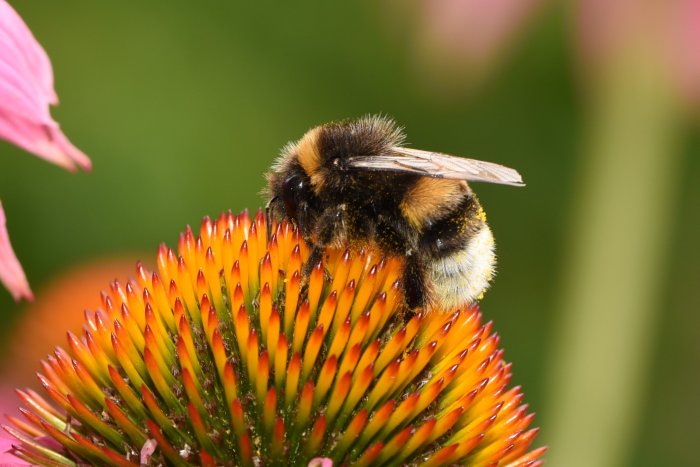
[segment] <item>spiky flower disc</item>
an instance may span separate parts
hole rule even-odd
[[[139,263],[135,279],[123,284],[115,281],[102,296],[102,309],[86,312],[83,335],[68,334],[68,350],[58,349],[42,363],[40,380],[53,404],[32,390],[19,391],[26,420],[11,417],[5,429],[18,439],[14,454],[37,465],[72,465],[83,462],[105,465],[171,464],[176,465],[305,465],[313,457],[330,457],[335,464],[376,465],[418,464],[537,465],[543,449],[527,452],[537,430],[527,428],[532,419],[517,387],[508,390],[510,366],[503,362],[497,339],[476,308],[439,312],[417,312],[403,309],[400,282],[401,260],[381,257],[374,251],[329,250],[306,278],[301,271],[310,251],[287,221],[274,226],[268,244],[264,216],[259,212],[252,220],[247,212],[234,216],[230,212],[213,221],[205,218],[198,238],[189,228],[179,237],[178,254],[162,245],[157,254],[157,272],[150,273]],[[47,436],[59,442],[65,450],[47,447],[40,439]]]

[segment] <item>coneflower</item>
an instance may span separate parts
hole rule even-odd
[[[313,458],[330,458],[335,465],[441,465],[458,463],[472,465],[540,465],[543,448],[528,451],[538,429],[528,429],[532,419],[518,387],[509,388],[510,366],[504,362],[491,323],[483,324],[477,307],[438,312],[408,310],[403,304],[401,283],[402,259],[384,257],[374,250],[327,250],[322,262],[303,274],[309,248],[286,220],[272,226],[269,242],[263,213],[234,215],[226,212],[213,221],[205,217],[198,237],[189,227],[179,238],[178,253],[161,245],[155,273],[137,263],[135,278],[125,283],[113,282],[102,296],[102,309],[86,312],[83,335],[68,334],[68,349],[59,348],[42,362],[39,377],[46,394],[19,389],[24,419],[12,417],[4,428],[17,439],[13,455],[38,465],[75,465],[83,463],[109,465],[306,465]],[[48,438],[59,442],[63,450],[44,442]]]

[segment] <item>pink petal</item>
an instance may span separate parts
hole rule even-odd
[[[44,93],[49,97],[49,103],[54,104],[59,102],[54,90],[53,73],[50,61],[45,51],[36,40],[30,30],[13,8],[4,0],[0,0],[0,18],[4,18],[0,23],[0,28],[7,30],[11,36],[15,37],[16,43],[22,50],[25,57],[26,63],[30,70],[32,75],[36,77],[38,85],[42,88]]]
[[[14,69],[16,77],[21,77],[21,81],[16,83],[29,96],[33,96],[37,102],[48,104],[57,104],[57,97],[53,88],[53,73],[49,59],[45,52],[21,18],[5,0],[0,0],[0,42],[3,46],[0,55],[0,76],[5,82],[5,76],[9,73],[8,69]],[[48,106],[44,106],[46,110],[48,115]]]
[[[12,113],[0,110],[0,139],[4,139],[46,160],[69,170],[75,170],[76,164],[85,170],[91,170],[91,160],[77,148],[70,143],[54,121],[47,124],[34,122]]]
[[[0,381],[0,425],[11,426],[7,419],[8,415],[15,417],[23,418],[18,408],[20,403],[13,386],[7,381]],[[0,466],[32,465],[14,456],[11,451],[14,446],[22,444],[19,440],[14,437],[4,429],[0,427]],[[54,439],[47,436],[37,438],[33,438],[36,442],[58,453],[65,453],[65,449]]]
[[[6,226],[6,221],[1,202],[0,205],[0,280],[10,292],[15,300],[20,300],[22,297],[32,301],[33,296],[24,272],[12,248]]]
[[[158,445],[156,439],[148,439],[144,444],[141,449],[140,454],[140,465],[150,465],[150,460]]]
[[[45,52],[15,10],[4,0],[0,0],[0,138],[9,141],[46,160],[71,170],[77,166],[89,171],[91,167],[90,160],[86,155],[72,145],[60,130],[58,124],[50,117],[49,106],[58,102],[53,86],[53,74],[50,62]]]
[[[328,458],[314,458],[308,463],[308,467],[333,467],[333,463],[332,459]]]
[[[7,438],[3,436],[5,435],[9,437],[10,435],[4,431],[5,430],[0,429],[0,466],[13,466],[22,465],[20,466],[31,465],[26,462],[14,456],[11,452],[14,444],[20,444],[17,440],[13,438]]]

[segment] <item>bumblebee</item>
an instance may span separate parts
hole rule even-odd
[[[375,246],[385,253],[405,257],[404,285],[405,299],[409,307],[427,307],[447,310],[473,302],[481,297],[494,273],[495,263],[494,241],[482,208],[468,181],[488,182],[518,186],[524,185],[517,171],[497,164],[404,147],[404,133],[391,119],[380,116],[367,116],[356,120],[325,124],[311,129],[299,141],[288,144],[267,174],[268,211],[273,215],[281,214],[291,219],[300,230],[302,237],[313,247],[308,265],[317,264],[322,258],[324,247]]]

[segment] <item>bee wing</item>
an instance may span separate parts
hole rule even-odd
[[[392,171],[416,174],[430,177],[485,182],[517,186],[524,186],[521,175],[515,170],[495,163],[447,155],[440,153],[400,147],[392,147],[393,155],[364,156],[350,159],[350,166],[371,170]]]

